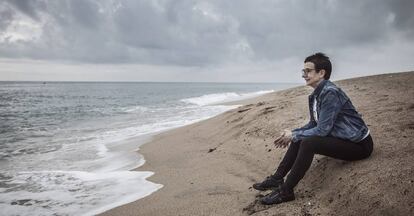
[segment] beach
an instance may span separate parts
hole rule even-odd
[[[298,85],[283,83],[210,83],[138,82],[17,82],[13,82],[0,82],[0,99],[3,103],[0,107],[1,150],[0,155],[0,205],[3,215],[95,215],[116,207],[138,200],[158,190],[164,186],[145,180],[154,173],[150,171],[133,171],[146,162],[143,156],[136,152],[142,144],[156,134],[210,118],[239,106],[222,104],[255,97],[278,90],[286,89]]]
[[[307,173],[295,189],[296,200],[278,205],[264,206],[257,202],[257,198],[267,193],[256,191],[251,187],[253,183],[261,181],[267,176],[273,173],[287,149],[274,148],[272,143],[284,129],[292,129],[304,125],[309,119],[307,97],[312,91],[311,87],[302,86],[276,92],[243,101],[244,105],[209,119],[162,133],[153,137],[151,141],[141,146],[138,153],[144,156],[146,163],[136,170],[155,172],[147,180],[164,186],[150,195],[131,203],[110,210],[100,215],[333,215],[414,215],[414,209],[414,144],[414,72],[404,72],[355,78],[334,82],[346,92],[370,129],[374,142],[374,151],[370,158],[360,161],[348,162],[317,155]]]

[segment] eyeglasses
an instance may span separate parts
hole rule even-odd
[[[306,68],[307,69],[302,69],[302,76],[305,76],[306,74],[306,76],[312,71],[316,69],[312,69]]]

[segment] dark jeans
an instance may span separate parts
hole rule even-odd
[[[280,163],[275,174],[280,177],[285,177],[290,170],[290,172],[286,179],[286,180],[282,187],[289,189],[293,189],[304,176],[311,164],[315,153],[318,154],[349,161],[360,160],[369,157],[373,150],[373,142],[370,135],[363,140],[357,143],[332,137],[312,137],[306,138],[297,142],[291,143],[283,159]]]

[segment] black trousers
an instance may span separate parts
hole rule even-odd
[[[312,162],[314,155],[317,154],[323,155],[338,159],[349,161],[360,160],[369,157],[373,150],[373,141],[370,135],[363,140],[357,143],[332,137],[309,137],[297,142],[291,143],[284,157],[277,168],[275,175],[281,177],[285,177],[290,170],[285,182],[282,186],[286,189],[293,189],[304,176],[306,172],[309,168]]]

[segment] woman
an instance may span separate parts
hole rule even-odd
[[[317,53],[306,58],[304,62],[304,68],[302,71],[302,77],[306,80],[306,85],[310,86],[315,89],[309,97],[309,103],[310,119],[309,123],[302,127],[289,131],[286,130],[279,138],[274,141],[275,147],[289,147],[283,159],[274,174],[266,178],[263,182],[254,184],[253,188],[263,191],[273,189],[272,192],[261,199],[261,203],[268,205],[290,201],[295,199],[294,188],[303,177],[313,161],[314,154],[318,154],[349,161],[365,159],[371,155],[373,148],[373,142],[368,128],[352,104],[350,100],[344,92],[329,80],[332,67],[329,59],[324,53]],[[283,180],[286,175],[286,181]]]

